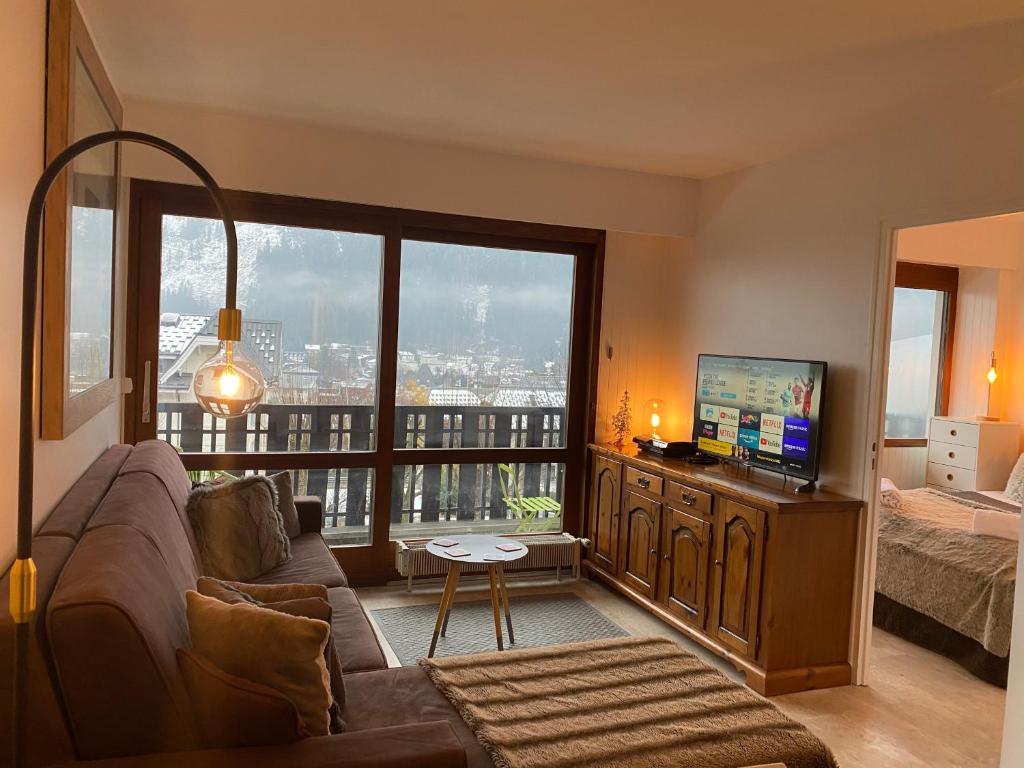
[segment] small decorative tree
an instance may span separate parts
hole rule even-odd
[[[619,408],[612,418],[612,424],[615,434],[615,445],[621,447],[624,443],[630,431],[631,425],[631,421],[630,400],[628,390],[625,390],[621,400]]]

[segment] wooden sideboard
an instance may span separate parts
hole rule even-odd
[[[705,467],[639,453],[634,447],[590,445],[589,532],[587,571],[745,672],[748,686],[763,694],[773,695],[851,683],[849,655],[857,534],[861,501],[822,491],[801,494],[786,488],[780,476],[724,465]]]

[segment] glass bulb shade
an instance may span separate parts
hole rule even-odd
[[[265,382],[260,368],[240,352],[236,341],[221,341],[216,353],[195,372],[193,379],[193,390],[197,401],[204,410],[218,418],[233,418],[247,414],[260,404],[264,394]]]
[[[986,377],[989,384],[994,384],[997,379],[998,373],[993,365],[988,372]]]
[[[644,405],[643,420],[644,427],[650,430],[650,437],[657,439],[661,438],[659,431],[665,423],[665,403],[659,399],[656,398],[648,400]]]

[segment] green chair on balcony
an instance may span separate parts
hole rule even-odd
[[[547,496],[523,497],[519,492],[516,479],[516,471],[510,464],[498,464],[500,485],[504,502],[519,523],[516,533],[528,532],[547,531],[557,527],[560,522],[561,505],[558,501]]]

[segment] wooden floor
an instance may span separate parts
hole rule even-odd
[[[993,768],[998,765],[1005,696],[1005,691],[977,680],[952,662],[877,629],[873,640],[871,685],[867,687],[843,687],[776,697],[771,700],[792,717],[808,726],[831,747],[843,768]],[[736,679],[743,680],[735,670],[626,599],[593,581],[555,583],[553,579],[542,581],[511,578],[509,583],[514,621],[516,596],[554,591],[573,591],[633,635],[658,635],[675,639]],[[366,610],[439,601],[441,581],[419,584],[411,595],[400,585],[358,590]],[[487,581],[472,581],[464,577],[456,600],[486,600]],[[399,662],[383,642],[391,666]],[[431,638],[425,637],[424,652]]]

